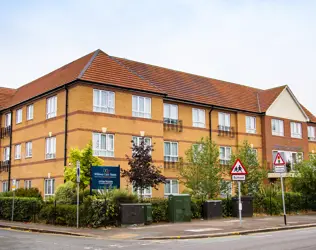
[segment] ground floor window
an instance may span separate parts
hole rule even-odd
[[[45,194],[44,195],[45,200],[53,196],[54,195],[55,183],[55,179],[45,179],[44,184],[44,190]]]
[[[149,188],[145,188],[143,191],[143,198],[151,198],[152,196],[152,187],[147,187]],[[141,190],[139,189],[137,189],[133,187],[133,193],[135,193],[139,196],[137,197],[141,197]]]
[[[30,189],[32,186],[32,181],[30,180],[25,180],[24,183],[24,188],[26,189]]]
[[[164,187],[164,195],[167,196],[173,194],[179,194],[179,181],[174,179],[169,179],[169,180],[167,179],[165,184]]]
[[[2,192],[7,192],[8,190],[8,182],[7,181],[3,181],[2,184]]]

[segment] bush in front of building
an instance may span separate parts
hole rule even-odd
[[[167,222],[168,220],[168,199],[164,198],[152,198],[148,199],[145,199],[144,202],[147,203],[151,203],[152,205],[152,212],[153,222]]]
[[[14,220],[17,221],[23,221],[27,222],[32,220],[39,212],[40,211],[42,206],[42,202],[40,199],[31,197],[15,197],[14,200]],[[12,209],[13,197],[0,197],[0,219],[9,220],[11,219],[12,213]]]
[[[39,192],[38,188],[30,188],[28,189],[20,188],[15,190],[15,196],[18,197],[31,197],[35,198],[42,199],[42,197],[40,191]],[[13,192],[11,191],[6,192],[0,193],[0,197],[11,197],[13,196]]]
[[[60,185],[57,189],[54,197],[57,203],[58,202],[60,204],[75,204],[77,195],[76,192],[76,186],[73,182],[69,181],[68,181],[65,183]]]

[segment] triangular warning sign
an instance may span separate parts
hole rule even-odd
[[[233,175],[245,175],[249,173],[247,171],[239,159],[237,159],[234,164],[231,170],[230,174]]]
[[[277,154],[274,161],[274,165],[277,166],[281,166],[286,164],[282,157],[280,153],[277,153]]]

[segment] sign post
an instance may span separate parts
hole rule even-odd
[[[238,206],[239,214],[240,226],[242,226],[242,211],[241,192],[241,181],[245,181],[246,177],[246,176],[248,173],[247,171],[239,159],[237,159],[232,168],[230,173],[232,176],[232,180],[238,182]]]
[[[14,178],[12,181],[12,184],[13,197],[12,204],[12,208],[11,221],[15,220],[14,219],[14,212],[15,198],[16,181]]]
[[[77,161],[76,164],[77,181],[77,228],[79,228],[79,193],[80,177],[80,161]]]
[[[285,200],[284,195],[284,190],[283,177],[282,173],[286,172],[286,164],[282,157],[280,153],[278,152],[274,161],[274,172],[276,173],[280,173],[281,186],[282,194],[283,211],[284,219],[284,224],[287,225],[286,214]]]

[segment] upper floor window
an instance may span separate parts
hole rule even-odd
[[[25,119],[29,120],[32,120],[33,118],[33,112],[34,106],[32,105],[28,105],[27,107],[26,114],[27,118]]]
[[[46,138],[46,159],[52,159],[56,158],[56,137],[49,137],[51,138]]]
[[[44,196],[45,200],[48,198],[52,197],[54,195],[55,187],[55,179],[45,179],[44,182]]]
[[[133,136],[132,139],[134,144],[138,146],[139,146],[142,141],[144,140],[144,144],[150,146],[151,146],[151,138],[147,137],[143,137]]]
[[[10,159],[10,147],[5,147],[4,150],[4,161],[9,161]]]
[[[28,158],[32,157],[32,142],[26,142],[25,146],[26,148],[26,156],[24,157]]]
[[[114,114],[115,112],[115,94],[114,92],[101,90],[94,89],[93,92],[93,111],[96,112],[107,113]]]
[[[193,123],[193,127],[196,127],[205,128],[205,110],[203,109],[192,108]]]
[[[164,195],[167,196],[173,194],[179,194],[179,181],[175,179],[169,179],[169,180],[167,179],[165,184],[164,185]]]
[[[230,163],[231,157],[231,147],[225,147],[221,146],[219,151],[220,164],[224,165],[228,165]]]
[[[21,144],[19,144],[15,146],[15,159],[21,159]]]
[[[178,105],[168,104],[165,103],[164,106],[164,123],[173,124],[177,124],[178,120]]]
[[[177,162],[178,160],[178,142],[164,142],[164,161],[167,162]]]
[[[46,109],[46,118],[49,119],[57,116],[57,96],[52,96],[54,97],[47,98]]]
[[[249,133],[256,133],[256,117],[246,116],[246,132]]]
[[[273,119],[271,120],[272,126],[272,135],[284,136],[284,125],[283,120]]]
[[[315,127],[311,126],[308,126],[308,139],[312,141],[316,141]]]
[[[5,127],[7,127],[11,126],[11,113],[7,113],[5,116]]]
[[[225,131],[230,131],[231,124],[230,121],[230,114],[221,112],[219,113],[218,114],[218,119],[219,125],[219,129]]]
[[[136,117],[147,118],[151,118],[151,98],[138,96],[132,96],[132,116]]]
[[[96,156],[110,157],[114,157],[114,136],[113,134],[109,134],[93,133],[93,155]]]
[[[291,137],[296,138],[302,138],[302,124],[300,123],[295,122],[291,122]]]
[[[22,116],[23,112],[22,114],[22,109],[18,109],[17,111],[16,109],[16,124],[18,124],[22,122]]]

